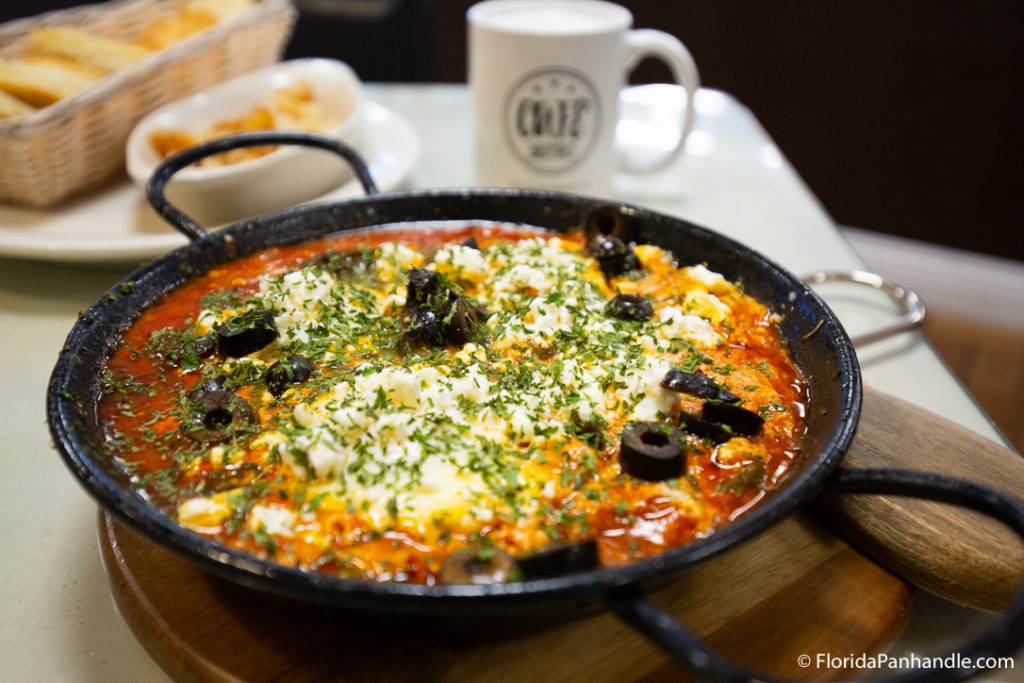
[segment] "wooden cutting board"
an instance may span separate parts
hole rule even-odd
[[[825,494],[812,506],[725,555],[687,573],[654,594],[652,598],[722,653],[748,667],[778,675],[819,679],[840,678],[851,672],[799,667],[798,656],[821,653],[872,654],[886,650],[906,626],[913,597],[911,586],[859,553],[818,517],[820,510],[862,548],[898,574],[962,604],[998,610],[1014,595],[1024,574],[1024,551],[1014,534],[976,513],[900,497]],[[136,636],[176,680],[221,681],[385,680],[410,681],[677,681],[681,673],[660,651],[607,612],[555,626],[508,632],[502,637],[444,633],[428,622],[413,630],[402,617],[372,620],[350,612],[327,612],[246,589],[210,576],[100,513],[101,550],[115,599]],[[917,407],[867,388],[859,429],[843,461],[844,467],[891,467],[946,474],[986,484],[1018,497],[1024,489],[1024,460],[1011,451]]]
[[[356,613],[334,612],[280,599],[215,578],[145,539],[101,512],[99,520],[102,555],[116,602],[136,636],[171,676],[180,681],[495,681],[659,682],[680,680],[680,671],[656,648],[609,613],[501,637],[439,633],[428,624],[412,633],[402,617],[368,621]],[[888,649],[907,624],[914,596],[913,588],[852,549],[809,511],[788,520],[736,550],[690,572],[653,595],[654,602],[666,608],[722,652],[748,666],[779,675],[823,679],[842,678],[847,671],[798,667],[798,655],[817,652],[878,653]]]

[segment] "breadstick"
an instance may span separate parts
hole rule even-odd
[[[19,99],[0,90],[0,119],[11,118],[33,112],[37,109],[23,102]]]
[[[140,58],[146,56],[150,51],[138,45],[114,40],[73,29],[51,27],[31,30],[29,40],[30,51],[39,54],[49,54],[65,57],[76,61],[111,70],[115,70],[123,68]]]
[[[76,93],[93,83],[93,79],[74,71],[49,64],[35,64],[17,60],[0,60],[0,89],[35,107],[43,107]]]

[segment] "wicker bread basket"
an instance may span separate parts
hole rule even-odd
[[[125,141],[133,127],[147,112],[227,79],[279,60],[293,28],[296,12],[290,0],[264,0],[234,18],[183,39],[104,78],[74,96],[17,119],[0,120],[0,201],[44,208],[73,194],[96,187],[120,173],[124,167]],[[10,22],[0,27],[0,58],[15,58],[23,52],[31,29],[44,26],[69,26],[119,40],[131,40],[145,25],[178,9],[176,0],[119,0],[101,5],[89,5]]]

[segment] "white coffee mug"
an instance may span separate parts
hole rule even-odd
[[[484,186],[538,188],[607,196],[612,193],[612,175],[617,171],[644,173],[663,168],[681,152],[694,120],[693,98],[699,86],[699,76],[691,55],[678,39],[659,30],[630,30],[633,15],[624,7],[600,0],[487,0],[469,8],[469,79],[474,107],[477,183]],[[678,142],[664,156],[642,167],[615,145],[619,91],[624,87],[628,73],[645,57],[657,57],[670,67],[674,80],[687,91],[687,104],[680,118]]]

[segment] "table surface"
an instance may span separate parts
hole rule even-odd
[[[33,262],[0,257],[0,423],[6,437],[0,444],[0,460],[6,473],[0,481],[0,504],[6,526],[0,606],[0,666],[9,680],[162,681],[168,678],[134,638],[112,602],[97,549],[96,506],[68,472],[52,447],[45,422],[45,389],[50,370],[77,315],[130,270],[127,266]],[[616,178],[618,198],[702,224],[746,243],[799,275],[819,270],[863,268],[863,262],[748,109],[726,93],[704,89],[696,97],[698,120],[684,156],[654,175]],[[423,154],[406,185],[416,188],[474,186],[469,92],[461,85],[368,85],[368,97],[407,118],[422,138]],[[905,333],[858,350],[865,381],[998,441],[1003,438],[919,333]],[[896,647],[900,653],[936,654],[951,647],[992,618],[924,595],[906,635]],[[830,284],[819,290],[853,335],[894,317],[896,308],[879,293]],[[1020,681],[1019,670],[987,673],[982,681]]]

